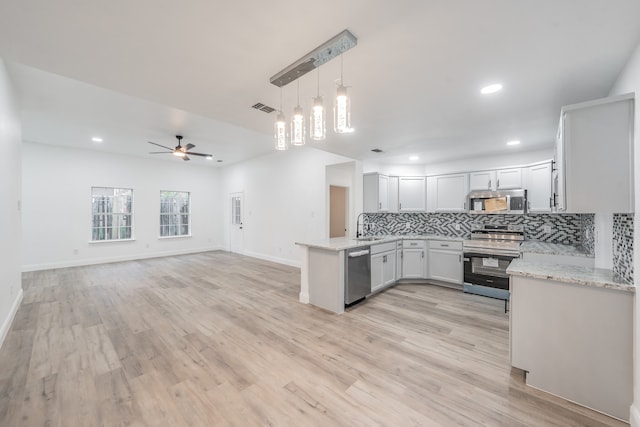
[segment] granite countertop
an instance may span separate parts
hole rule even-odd
[[[604,288],[634,293],[635,291],[635,286],[627,284],[623,279],[614,274],[612,270],[606,269],[577,266],[550,263],[528,262],[520,259],[516,259],[511,262],[506,272],[511,275],[553,280],[561,282]]]
[[[410,239],[419,240],[436,240],[457,241],[461,242],[465,239],[462,237],[456,237],[433,234],[425,234],[417,235],[409,234],[407,235],[396,235],[374,236],[376,240],[358,240],[354,238],[341,238],[325,239],[308,242],[294,242],[298,245],[334,251],[344,250],[362,246],[369,246],[382,243],[393,242],[400,240]]]
[[[580,246],[550,243],[532,240],[528,240],[521,243],[520,248],[520,253],[535,253],[540,254],[563,255],[574,256],[589,257],[593,258],[594,254],[589,254],[587,250]]]

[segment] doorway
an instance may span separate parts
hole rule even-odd
[[[330,185],[330,205],[329,209],[330,213],[329,236],[330,238],[341,237],[345,237],[347,233],[347,221],[348,213],[347,192],[347,187],[336,186]]]
[[[243,193],[232,193],[230,196],[231,213],[230,230],[230,243],[229,248],[230,252],[239,253],[243,253]]]

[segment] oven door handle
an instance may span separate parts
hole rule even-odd
[[[510,261],[514,259],[519,258],[519,256],[511,255],[504,255],[492,254],[472,252],[464,252],[463,255],[465,258],[495,258],[501,260],[505,260]]]

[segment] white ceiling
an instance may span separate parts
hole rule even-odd
[[[358,45],[344,54],[344,77],[352,96],[352,122],[355,133],[344,135],[329,134],[327,141],[312,146],[349,157],[394,163],[408,163],[408,154],[418,154],[424,164],[507,151],[506,140],[521,139],[522,145],[507,150],[534,150],[552,145],[561,105],[605,96],[640,38],[640,0],[365,0],[306,2],[288,0],[223,2],[219,1],[120,0],[100,1],[3,0],[0,4],[0,55],[9,61],[23,111],[23,136],[25,140],[148,156],[149,140],[171,147],[178,132],[201,152],[211,152],[226,164],[272,152],[272,130],[275,113],[269,115],[250,108],[256,101],[278,108],[280,90],[268,82],[270,77],[345,28],[358,36]],[[338,59],[320,67],[321,89],[328,105],[340,72]],[[316,75],[314,71],[300,79],[300,98],[306,108],[316,91]],[[285,113],[290,112],[296,100],[295,83],[283,89]],[[480,86],[501,81],[505,90],[492,96],[479,95]],[[99,133],[106,142],[93,144],[90,137]],[[370,152],[373,147],[385,150],[383,155]]]

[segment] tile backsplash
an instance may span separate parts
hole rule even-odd
[[[628,283],[633,285],[633,277],[634,273],[633,262],[633,245],[634,223],[634,214],[613,214],[613,271]]]
[[[489,215],[461,213],[375,213],[364,215],[364,233],[368,235],[383,234],[427,234],[432,233],[460,237],[468,237],[472,229],[481,228],[483,224],[503,224],[524,225],[526,239],[538,240],[553,243],[582,245],[592,253],[593,249],[593,214],[547,214],[525,215]]]

